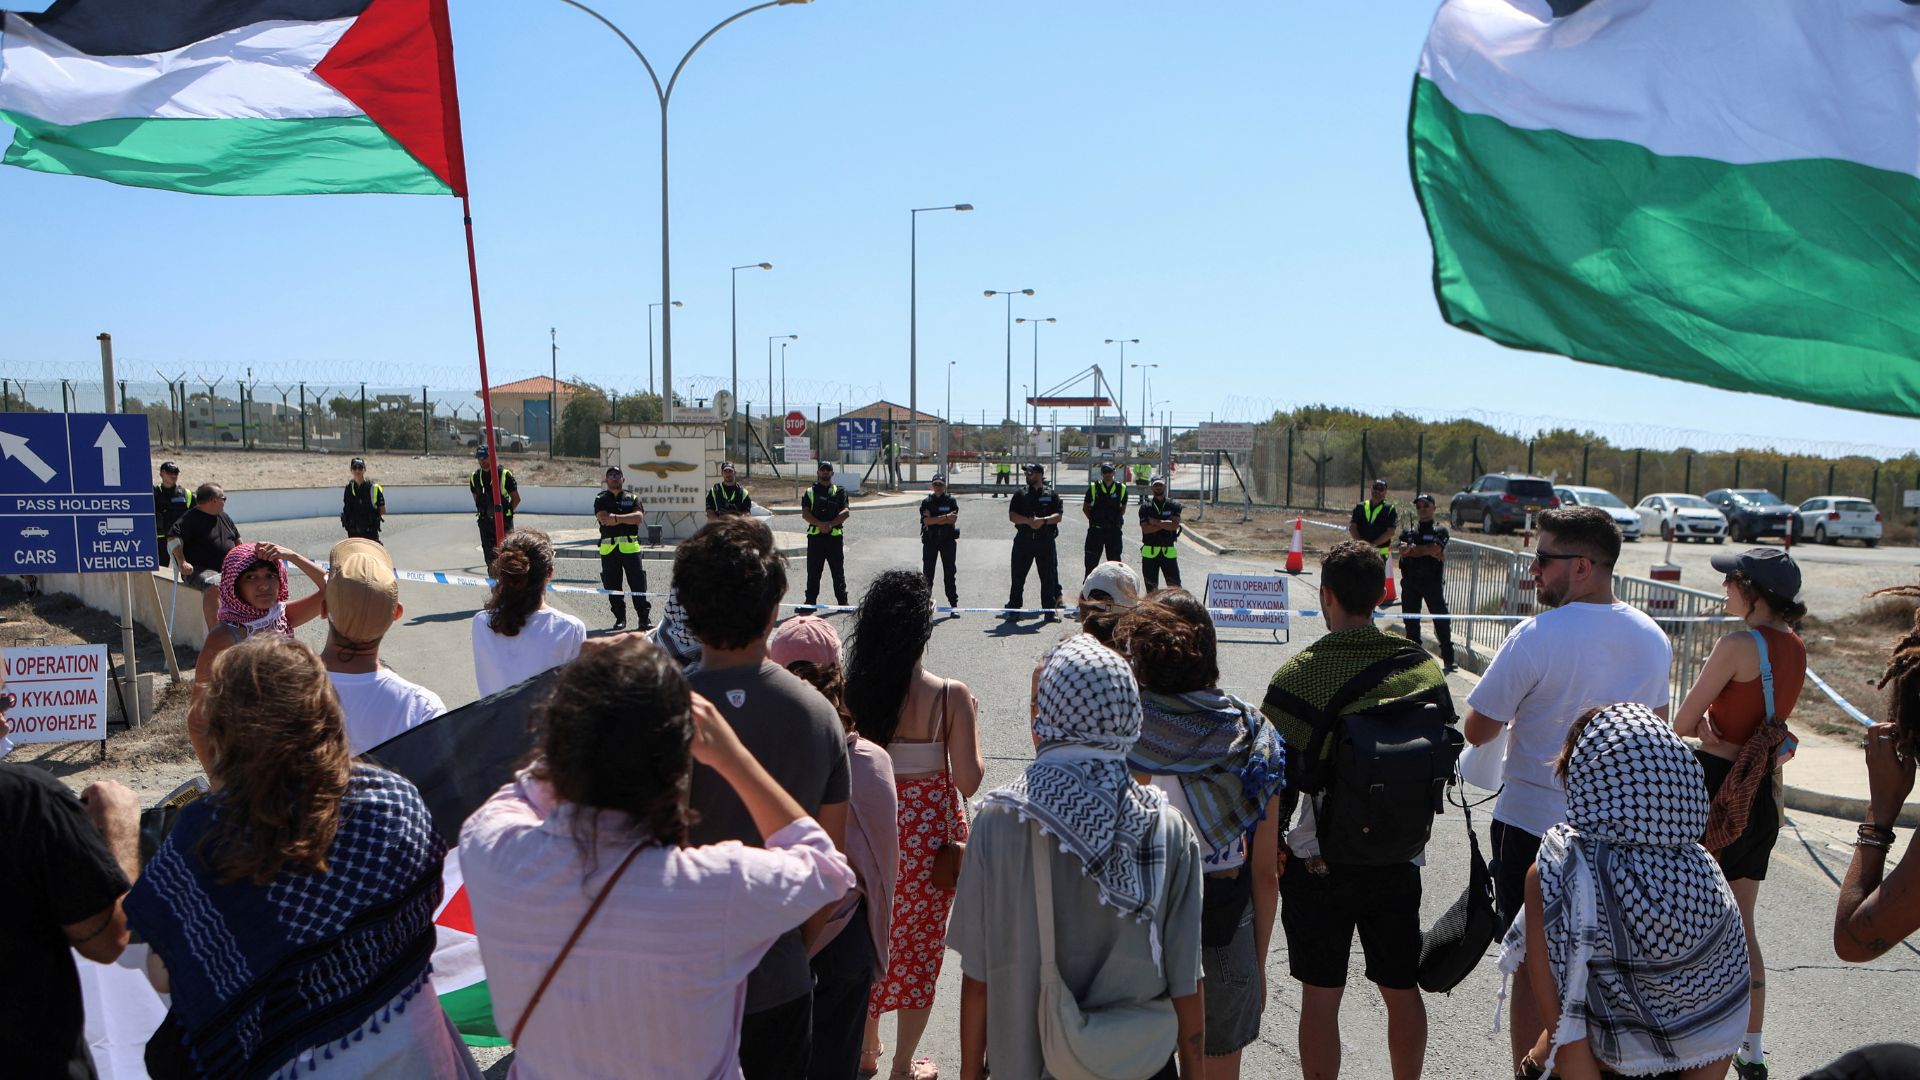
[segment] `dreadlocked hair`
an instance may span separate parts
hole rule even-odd
[[[1887,719],[1896,725],[1895,749],[1905,761],[1920,759],[1920,607],[1915,610],[1914,624],[1892,649],[1888,663],[1876,685],[1881,689],[1892,688],[1887,701]],[[1876,590],[1868,595],[1868,599],[1886,596],[1920,599],[1920,585],[1903,585]]]

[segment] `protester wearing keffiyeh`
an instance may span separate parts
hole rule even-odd
[[[1285,750],[1273,725],[1256,708],[1216,688],[1176,694],[1142,691],[1143,723],[1141,734],[1127,756],[1129,767],[1141,774],[1177,777],[1191,808],[1192,819],[1210,856],[1216,859],[1243,839],[1259,821],[1269,800],[1283,788],[1285,772]]]
[[[1594,1057],[1612,1071],[1633,1077],[1688,1069],[1730,1057],[1742,1041],[1749,1010],[1749,970],[1740,913],[1716,861],[1699,842],[1710,808],[1702,772],[1692,753],[1661,718],[1638,704],[1616,704],[1598,712],[1581,731],[1566,767],[1567,819],[1544,835],[1537,862],[1547,953],[1559,998],[1560,1017],[1544,1067],[1550,1071],[1560,1047],[1585,1038]],[[1526,916],[1523,912],[1506,936],[1500,964],[1510,975],[1527,956]]]
[[[245,628],[251,633],[270,631],[291,635],[292,631],[286,613],[286,604],[289,594],[288,576],[284,564],[276,562],[272,565],[278,580],[276,600],[270,608],[263,610],[246,603],[239,594],[238,585],[242,576],[260,562],[257,542],[241,543],[229,551],[223,559],[219,589],[218,620],[222,623]]]
[[[1055,647],[1042,664],[1035,734],[1040,738],[1037,759],[1013,782],[986,795],[981,804],[1008,806],[1023,820],[1037,822],[1097,885],[1102,903],[1139,920],[1154,922],[1162,895],[1167,862],[1166,839],[1160,827],[1165,794],[1134,782],[1125,758],[1141,731],[1140,692],[1126,660],[1087,635],[1078,635]]]

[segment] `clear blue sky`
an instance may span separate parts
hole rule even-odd
[[[1675,441],[1674,429],[1902,447],[1920,444],[1920,424],[1725,392],[1499,348],[1440,322],[1429,289],[1429,248],[1407,180],[1405,125],[1410,79],[1433,4],[928,3],[921,0],[823,0],[758,13],[723,31],[690,63],[673,102],[677,376],[727,376],[729,265],[771,260],[775,270],[740,272],[741,397],[764,408],[768,334],[801,334],[788,353],[790,400],[907,399],[908,207],[971,201],[977,212],[920,217],[920,404],[942,413],[951,359],[955,415],[999,417],[1005,389],[1004,307],[982,289],[1034,287],[1014,312],[1060,319],[1040,332],[1043,385],[1098,362],[1117,377],[1108,337],[1140,337],[1127,360],[1159,364],[1151,390],[1179,420],[1263,418],[1274,406],[1320,402],[1439,412],[1482,410],[1511,427],[1529,417],[1556,417],[1650,444]],[[424,197],[206,199],[0,169],[6,211],[0,375],[97,371],[94,333],[110,329],[130,374],[189,367],[458,386],[474,357],[457,203]],[[658,299],[658,113],[643,71],[608,31],[556,0],[503,4],[458,0],[453,10],[494,382],[547,371],[549,327],[558,327],[561,372],[629,389],[646,386],[647,302]],[[662,70],[738,2],[603,3]],[[1032,337],[1024,326],[1014,335],[1014,396],[1031,380]],[[1138,373],[1128,372],[1128,407],[1140,405]]]

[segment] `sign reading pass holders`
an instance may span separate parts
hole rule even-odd
[[[146,415],[0,413],[0,574],[34,574],[151,571],[159,564],[150,474],[149,444]]]

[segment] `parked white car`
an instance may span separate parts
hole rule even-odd
[[[1581,486],[1558,486],[1554,489],[1562,507],[1579,506],[1591,506],[1604,510],[1613,518],[1624,540],[1636,541],[1641,537],[1642,528],[1639,517],[1633,509],[1611,492],[1601,488]]]
[[[1715,543],[1723,543],[1726,537],[1727,519],[1703,497],[1684,493],[1658,493],[1644,497],[1635,509],[1644,533],[1657,535],[1666,540],[1711,540]]]
[[[1800,537],[1824,544],[1834,544],[1843,539],[1859,539],[1869,548],[1876,547],[1883,535],[1883,516],[1871,501],[1859,498],[1826,496],[1809,499],[1799,505],[1798,511],[1801,528]]]

